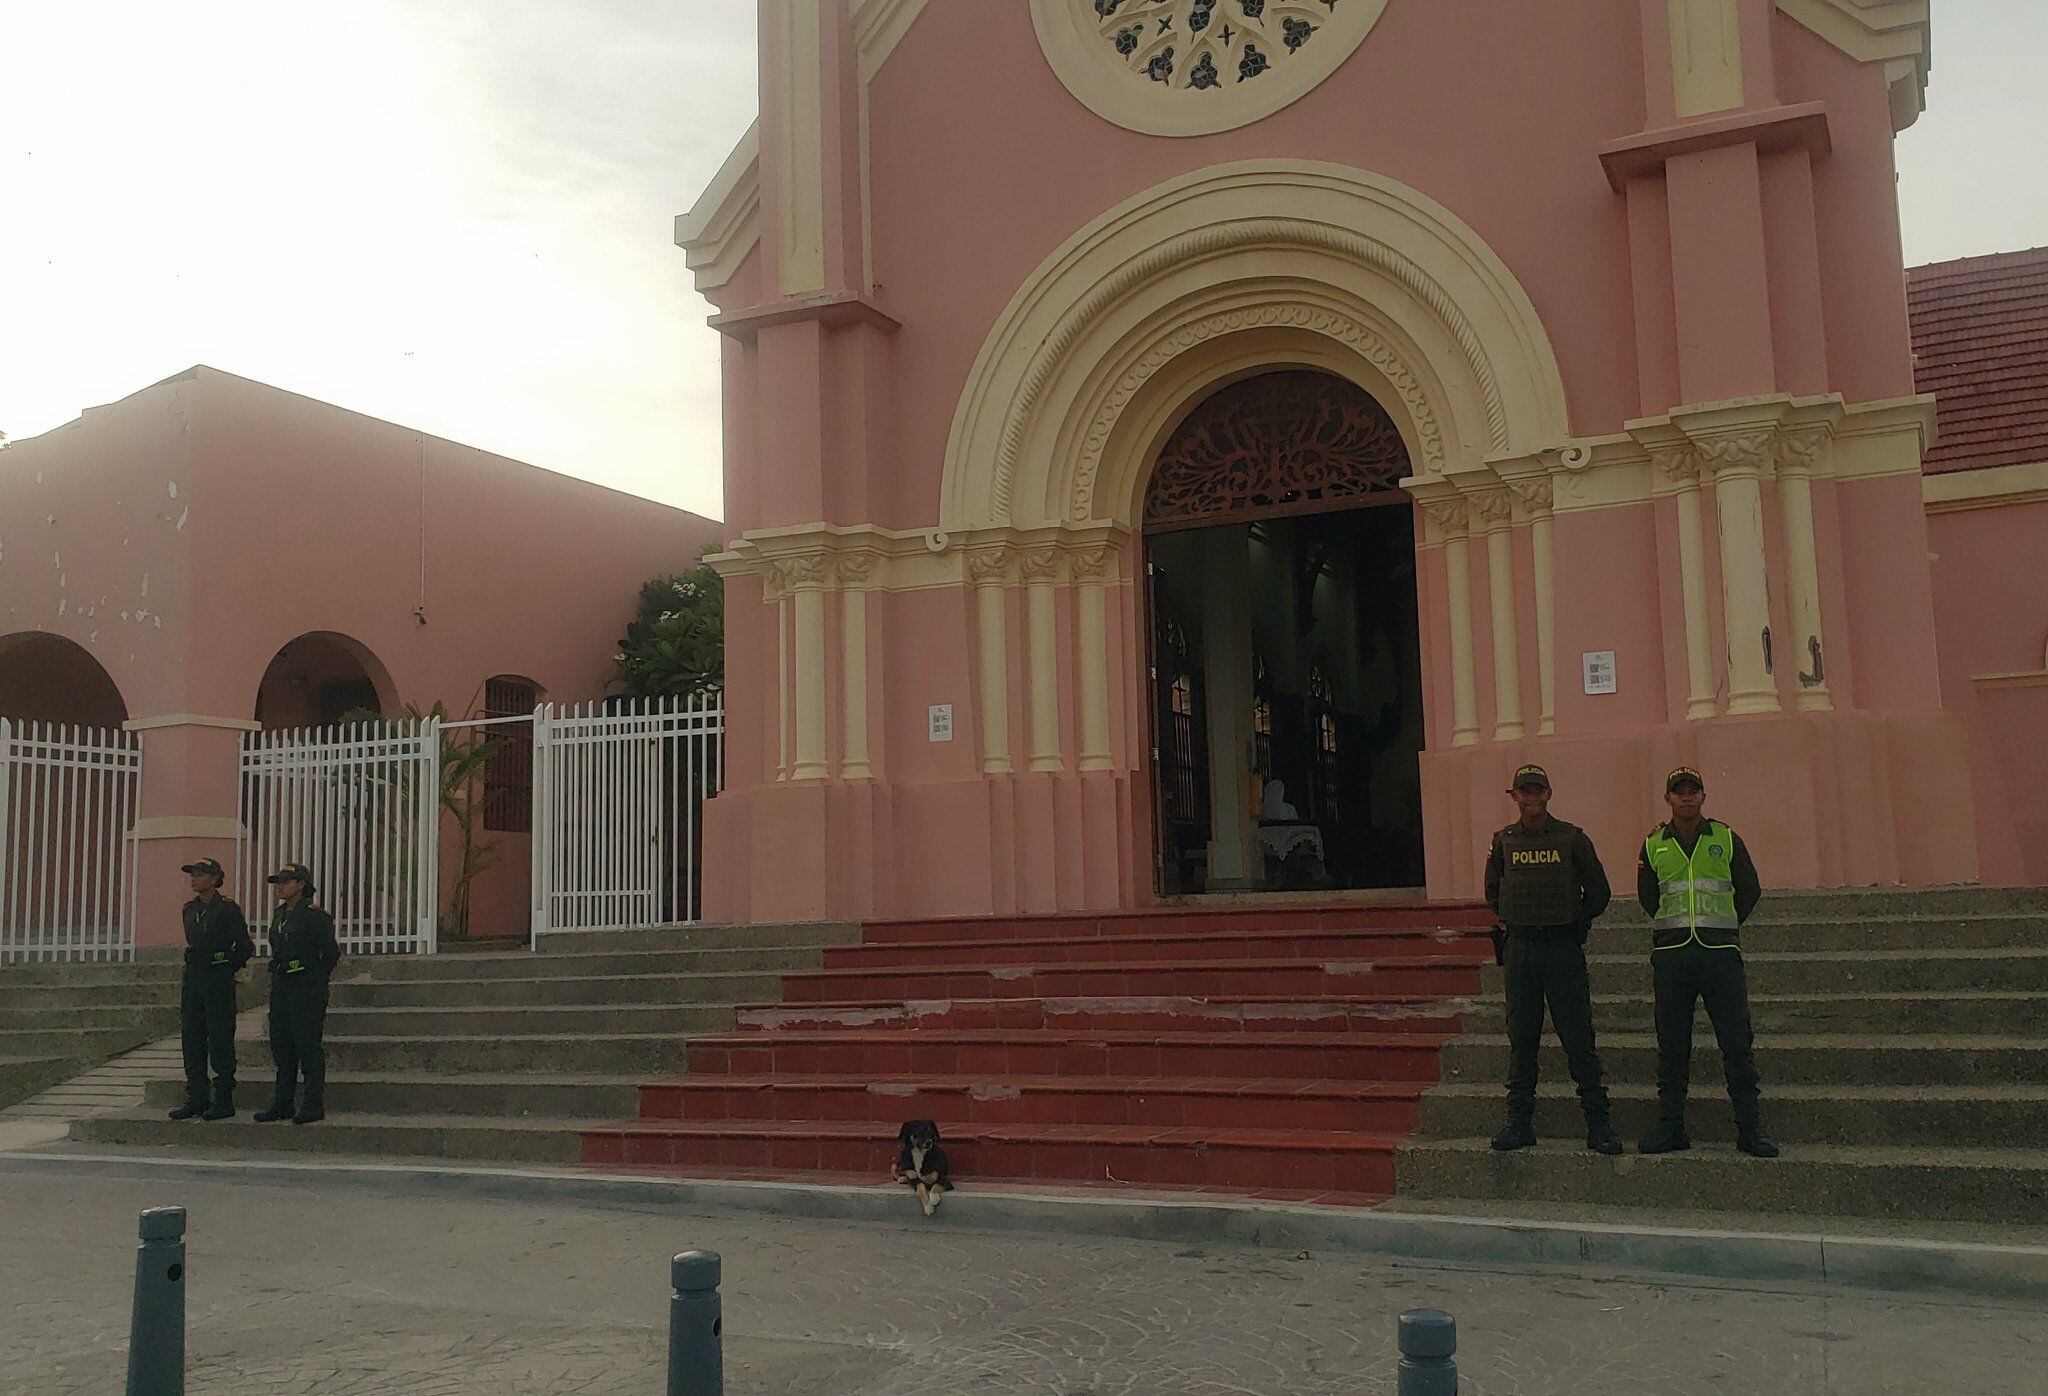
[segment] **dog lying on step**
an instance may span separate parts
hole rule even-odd
[[[947,1158],[939,1142],[939,1130],[935,1122],[926,1118],[906,1121],[899,1131],[900,1150],[891,1170],[892,1181],[914,1186],[923,1210],[928,1217],[938,1208],[941,1195],[952,1188]]]

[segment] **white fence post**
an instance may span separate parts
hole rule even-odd
[[[0,960],[103,960],[132,958],[135,938],[135,857],[133,828],[139,809],[141,759],[139,741],[132,732],[51,723],[0,720]]]

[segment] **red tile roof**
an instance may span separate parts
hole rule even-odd
[[[2033,250],[1968,258],[1915,268],[1909,272],[1909,300],[1918,390],[1938,395],[1939,439],[1926,456],[1924,470],[1935,473],[2048,461],[2048,247]]]

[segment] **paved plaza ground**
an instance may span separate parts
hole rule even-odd
[[[1081,1396],[1355,1396],[1393,1391],[1395,1314],[1417,1304],[1446,1308],[1460,1319],[1465,1392],[1486,1396],[1735,1393],[2038,1393],[2048,1389],[2048,1323],[2039,1307],[1571,1274],[1460,1269],[1363,1257],[945,1230],[923,1224],[907,1197],[902,1226],[684,1213],[661,1205],[482,1198],[426,1188],[399,1176],[260,1181],[213,1175],[0,1168],[0,1392],[98,1396],[121,1389],[137,1214],[148,1205],[189,1207],[189,1391],[207,1393],[452,1396],[662,1391],[669,1255],[696,1246],[724,1254],[727,1392],[742,1396],[875,1396],[1029,1392]]]

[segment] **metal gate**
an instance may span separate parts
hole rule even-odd
[[[569,706],[544,705],[535,717],[533,752],[532,932],[535,943],[544,934],[625,929],[690,922],[700,915],[701,804],[718,790],[722,773],[723,695],[711,693],[685,698],[642,699]]]
[[[401,724],[366,724],[244,734],[241,756],[240,816],[244,831],[237,860],[241,896],[260,946],[274,896],[263,880],[280,865],[295,862],[306,864],[318,885],[318,903],[334,916],[337,937],[348,954],[430,952],[436,948],[441,804],[440,722],[431,717]]]
[[[137,736],[121,730],[0,719],[0,963],[21,960],[115,960],[133,958],[135,941],[135,843],[132,833],[139,807],[141,760]]]

